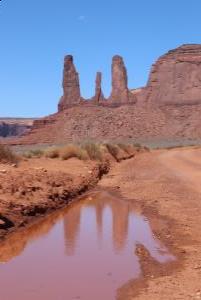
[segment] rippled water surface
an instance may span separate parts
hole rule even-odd
[[[111,300],[116,298],[117,290],[123,287],[129,280],[137,278],[141,272],[139,260],[135,252],[136,246],[139,244],[144,246],[156,261],[163,263],[174,259],[153,235],[148,220],[143,216],[135,213],[135,209],[130,202],[123,201],[105,192],[99,192],[78,202],[62,212],[58,212],[48,217],[44,220],[29,228],[10,237],[0,245],[0,299],[5,300],[69,300],[73,299],[92,300]]]

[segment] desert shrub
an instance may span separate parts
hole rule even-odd
[[[136,148],[142,148],[142,145],[138,143],[134,143],[133,146]]]
[[[34,149],[36,150],[31,150],[27,152],[26,152],[22,155],[26,158],[30,158],[34,157],[39,158],[43,156],[44,155],[44,151],[40,149]]]
[[[48,158],[53,158],[51,159],[58,158],[60,155],[60,153],[58,148],[48,148],[45,152],[45,156]]]
[[[119,147],[116,145],[108,143],[105,144],[105,145],[108,151],[115,159],[116,161],[120,160],[118,158],[119,151]]]
[[[22,155],[23,157],[27,159],[32,158],[32,154],[29,152],[24,152]]]
[[[66,160],[75,157],[81,160],[87,160],[88,158],[87,151],[86,151],[78,146],[76,145],[71,144],[66,146],[60,149],[60,155],[63,160]]]
[[[82,149],[84,149],[87,153],[90,159],[93,160],[100,160],[101,162],[102,158],[102,153],[100,147],[100,145],[93,143],[87,143],[82,145]]]
[[[144,146],[143,149],[148,152],[150,152],[150,148],[146,146]]]
[[[150,151],[149,147],[145,146],[142,145],[138,143],[134,143],[133,146],[138,152],[143,151]]]
[[[128,154],[130,154],[132,149],[131,150],[131,145],[127,144],[119,143],[117,146],[121,149]]]
[[[13,152],[9,147],[2,145],[0,145],[0,162],[3,163],[17,163],[19,161],[19,157],[15,154]]]
[[[140,152],[142,149],[143,148],[141,144],[137,143],[134,143],[133,146],[137,152]]]

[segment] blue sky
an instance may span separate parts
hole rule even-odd
[[[146,83],[151,65],[158,57],[170,49],[185,43],[201,43],[201,0],[106,0],[55,0],[1,0],[0,5],[0,97],[1,104],[0,109],[0,116],[42,116],[55,112],[57,108],[57,103],[62,93],[61,84],[64,54],[73,54],[77,69],[80,74],[81,91],[84,97],[91,97],[94,92],[94,83],[96,71],[103,71],[103,89],[105,94],[109,95],[111,83],[111,57],[117,53],[123,56],[127,67],[129,79],[129,88],[141,87]]]

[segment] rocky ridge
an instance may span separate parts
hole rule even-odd
[[[114,56],[112,66],[112,90],[109,99],[105,100],[102,91],[101,83],[102,73],[97,73],[96,79],[95,96],[90,100],[86,101],[80,96],[79,81],[79,76],[73,64],[73,58],[68,56],[65,60],[63,85],[64,89],[64,94],[59,105],[59,113],[47,117],[36,121],[31,131],[20,139],[11,142],[17,144],[48,143],[59,143],[79,141],[88,139],[105,141],[106,140],[147,140],[192,140],[201,140],[201,122],[200,118],[201,110],[201,45],[184,45],[176,49],[170,51],[166,54],[160,57],[152,67],[148,82],[146,86],[138,89],[129,90],[127,84],[127,72],[123,60],[120,56]]]

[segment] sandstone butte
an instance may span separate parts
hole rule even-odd
[[[128,89],[128,82],[127,71],[122,57],[117,55],[113,57],[112,64],[112,89],[111,94],[107,100],[103,94],[101,84],[102,75],[99,71],[96,76],[95,87],[95,95],[90,99],[84,99],[81,95],[80,90],[79,75],[74,64],[73,57],[69,55],[65,57],[64,61],[63,80],[63,94],[59,102],[57,113],[35,121],[31,130],[20,138],[12,139],[10,143],[17,144],[54,143],[73,142],[85,139],[98,140],[127,140],[144,141],[183,140],[198,141],[201,137],[201,45],[193,44],[187,44],[171,51],[160,57],[152,67],[147,84],[146,86],[138,89]]]

